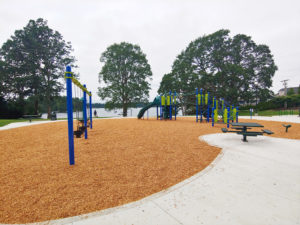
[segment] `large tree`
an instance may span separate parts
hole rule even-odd
[[[46,101],[48,105],[48,117],[50,116],[51,110],[51,102],[53,97],[58,95],[63,89],[63,81],[65,65],[72,64],[75,62],[74,57],[70,55],[72,51],[71,43],[64,41],[60,33],[49,28],[46,21],[40,18],[36,20],[30,20],[26,26],[20,30],[16,30],[13,36],[4,43],[0,51],[0,59],[4,62],[2,69],[7,76],[6,82],[11,97],[19,99],[19,102],[24,102],[24,98],[30,96],[34,96],[35,100],[35,113],[38,114],[38,104],[40,98]]]
[[[180,94],[190,93],[194,93],[196,87],[205,89],[203,91],[209,91],[217,97],[223,97],[232,103],[237,104],[239,100],[243,100],[249,102],[256,100],[265,100],[269,97],[271,92],[269,89],[272,85],[272,78],[277,68],[275,64],[271,53],[268,46],[264,45],[258,45],[248,36],[241,34],[231,37],[229,35],[229,30],[220,30],[212,34],[201,37],[190,43],[187,48],[178,55],[173,64],[171,73],[164,75],[159,88],[159,93],[163,93],[169,91],[169,87],[175,86],[176,92]]]
[[[98,93],[101,98],[106,101],[106,108],[110,109],[122,107],[123,109],[123,117],[127,116],[127,111],[128,107],[134,106],[135,103],[147,101],[149,95],[150,83],[147,81],[151,80],[152,72],[145,55],[139,46],[124,42],[109,46],[106,51],[102,53],[100,60],[104,65],[99,75],[100,88]]]
[[[5,64],[0,58],[0,98],[3,98],[3,100],[5,96],[8,92],[8,85],[4,82],[7,80],[6,75],[7,75],[4,71]]]

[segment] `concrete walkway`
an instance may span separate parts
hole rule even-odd
[[[268,137],[264,136],[254,137],[248,137],[249,142],[243,143],[239,135],[221,133],[202,136],[198,138],[221,148],[222,152],[210,166],[192,177],[168,189],[133,203],[84,215],[45,222],[40,224],[70,224],[74,225],[107,224],[149,225],[156,224],[184,224],[188,225],[199,224],[219,225],[230,224],[264,224],[281,225],[300,224],[300,140],[294,140]]]

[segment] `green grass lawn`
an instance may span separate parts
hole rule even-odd
[[[28,119],[0,119],[0,127],[4,126],[11,123],[20,122],[25,122],[30,120]],[[32,121],[38,121],[45,120],[47,119],[32,119]]]
[[[28,119],[0,119],[0,127],[4,126],[11,123],[20,122],[27,122],[30,120]],[[32,121],[45,121],[49,119],[44,119],[38,118],[36,119],[32,119]],[[58,118],[60,119],[56,119],[59,120],[67,120],[67,118]],[[97,118],[112,118],[110,117],[95,117]],[[94,120],[96,118],[94,117],[93,117]],[[74,117],[74,121],[76,120]]]
[[[299,114],[298,110],[280,110],[282,111],[276,110],[265,110],[263,111],[258,111],[258,116],[271,116],[288,115],[297,115]],[[239,116],[250,116],[250,114],[249,110],[239,110]],[[253,115],[254,117],[254,112]]]

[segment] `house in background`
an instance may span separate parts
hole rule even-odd
[[[300,93],[298,91],[299,87],[291,87],[286,89],[284,88],[280,89],[278,92],[277,96],[286,96],[288,92],[292,89],[293,89],[295,94]]]

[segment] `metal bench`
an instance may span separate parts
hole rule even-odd
[[[221,128],[222,132],[224,133],[228,132],[228,129],[226,128]]]
[[[242,127],[232,127],[232,129],[239,130],[244,130],[244,128]],[[247,128],[247,130],[253,129],[251,128]]]
[[[262,132],[267,134],[270,135],[270,134],[274,134],[275,133],[271,131],[266,129],[262,129]]]
[[[256,132],[258,131],[254,131],[252,132],[235,132],[238,134],[249,136],[254,136],[263,135],[263,132],[258,132],[260,131]]]

